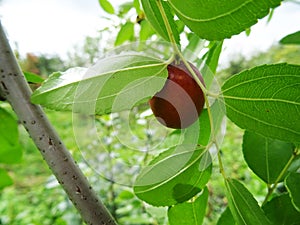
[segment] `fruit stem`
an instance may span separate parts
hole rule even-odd
[[[212,141],[212,143],[215,143],[216,147],[218,150],[218,157],[219,161],[220,171],[224,177],[225,179],[225,174],[223,165],[219,149],[219,145],[217,144],[214,129],[213,117],[211,111],[209,103],[208,96],[210,96],[218,98],[220,96],[209,92],[204,85],[200,80],[183,55],[176,42],[169,22],[162,4],[161,0],[156,0],[156,3],[161,13],[168,35],[174,51],[174,55],[170,59],[175,59],[179,58],[181,59],[188,70],[201,89],[204,94],[205,103],[207,107],[210,122],[211,128],[211,134],[213,134]]]
[[[175,56],[173,58],[175,57],[175,59],[178,57],[182,60],[184,64],[192,75],[194,79],[200,87],[202,90],[205,96],[209,93],[198,77],[189,64],[185,59],[175,40],[171,27],[162,4],[161,1],[162,0],[156,0],[156,3],[161,13],[168,35],[174,51]]]
[[[165,25],[166,25],[166,29],[168,34],[169,39],[172,45],[173,49],[175,53],[175,55],[178,55],[180,52],[180,50],[176,42],[170,25],[168,21],[168,19],[162,4],[161,1],[162,0],[156,0],[156,3],[160,11]]]

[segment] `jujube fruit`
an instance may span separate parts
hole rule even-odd
[[[168,73],[168,77],[165,84],[162,89],[153,96],[149,101],[150,106],[155,116],[160,123],[170,128],[181,129],[185,128],[189,126],[195,122],[198,118],[203,108],[205,100],[203,92],[186,67],[182,61],[178,62],[175,61],[167,66]],[[191,67],[204,86],[204,82],[200,73],[196,67],[189,63]]]

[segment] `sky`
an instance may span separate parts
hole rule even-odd
[[[0,16],[2,24],[6,31],[11,44],[17,43],[19,52],[22,54],[29,52],[39,54],[41,53],[53,55],[57,54],[64,57],[68,51],[72,50],[76,44],[81,44],[86,36],[96,36],[98,30],[104,27],[105,23],[101,17],[109,16],[99,8],[98,0],[42,0],[2,0],[0,4]],[[270,23],[267,23],[266,17],[253,26],[249,38],[243,33],[233,36],[231,39],[225,40],[224,47],[221,57],[221,63],[228,61],[228,58],[233,57],[239,54],[249,56],[259,51],[264,51],[269,48],[272,44],[276,44],[281,38],[289,34],[300,30],[300,5],[286,2],[276,9],[274,15]],[[112,4],[116,6],[127,0],[111,0]]]

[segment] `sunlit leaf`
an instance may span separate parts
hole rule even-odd
[[[122,24],[120,31],[118,33],[117,37],[115,41],[115,46],[121,45],[122,44],[127,41],[133,41],[134,39],[134,24],[131,22],[126,22],[123,26]]]
[[[0,190],[4,188],[5,187],[9,186],[13,184],[13,181],[6,171],[0,168]]]
[[[43,85],[34,92],[31,98],[32,102],[36,103],[55,110],[66,110],[90,114],[103,114],[131,109],[134,105],[145,102],[159,90],[163,87],[167,76],[166,64],[159,59],[147,56],[137,53],[123,53],[123,54],[106,57],[89,69],[81,68],[73,68],[63,73],[58,72],[51,75],[43,84]]]
[[[300,212],[295,209],[288,194],[283,194],[283,195],[275,197],[270,201],[262,207],[265,213],[273,225],[296,225],[300,224]]]
[[[190,202],[185,202],[171,207],[168,212],[168,217],[170,225],[199,225],[203,223],[204,217],[206,212],[208,197],[209,193],[207,188],[205,188],[199,197]]]
[[[12,116],[12,115],[5,110],[1,108],[0,109],[0,122],[1,120],[0,127],[0,163],[5,163],[9,164],[16,163],[20,162],[20,161],[22,157],[22,149],[19,143],[18,132],[18,125],[16,120]]]
[[[111,3],[107,0],[99,0],[99,3],[103,10],[108,13],[110,14],[114,14],[114,9]]]
[[[205,56],[205,58],[204,56],[206,66],[208,67],[213,74],[215,74],[217,69],[218,64],[220,55],[222,50],[223,42],[224,41],[213,41],[212,43],[211,41],[211,46],[209,50]]]
[[[290,34],[280,40],[280,43],[283,44],[298,44],[299,46],[300,42],[300,31],[297,31],[297,32]]]
[[[170,5],[174,10],[179,18],[194,32],[202,38],[209,40],[220,40],[231,37],[233,35],[238,34],[257,23],[258,19],[262,18],[268,15],[270,9],[279,6],[282,0],[238,0],[229,2],[225,0],[213,0],[209,1],[203,0],[191,0],[187,1],[177,0],[169,0]]]
[[[296,209],[300,212],[300,194],[299,190],[300,184],[300,173],[290,173],[289,176],[286,177],[285,184],[286,188],[287,188],[291,198],[293,204]]]
[[[288,142],[296,143],[300,142],[300,65],[278,64],[266,65],[260,66],[244,71],[239,74],[232,77],[226,81],[222,87],[223,94],[226,105],[227,116],[235,123],[242,128],[255,132],[270,138],[282,140]]]
[[[148,203],[157,206],[171,206],[188,200],[197,194],[207,183],[210,177],[212,168],[210,154],[203,148],[194,150],[195,146],[185,145],[180,145],[166,151],[157,157],[146,167],[142,171],[139,175],[134,185],[134,189],[135,193],[139,198]]]
[[[270,184],[281,181],[285,178],[285,174],[280,178],[282,179],[278,179],[286,165],[289,161],[293,155],[294,150],[294,146],[293,144],[273,139],[267,138],[263,136],[256,134],[252,132],[246,131],[243,138],[243,153],[246,161],[249,166],[253,171],[258,176],[267,183]]]
[[[147,20],[143,20],[140,22],[141,30],[140,28],[140,33],[139,38],[140,36],[140,41],[145,41],[149,38],[154,34],[155,34],[155,32],[150,24]]]
[[[23,72],[23,73],[27,81],[27,82],[32,83],[36,83],[38,84],[43,82],[45,80],[42,77],[36,74],[30,72],[24,71]]]
[[[163,19],[162,14],[157,5],[157,1],[155,0],[141,0],[142,5],[147,19],[148,19],[150,23],[153,27],[156,32],[165,39],[165,40],[170,41],[170,39]],[[176,43],[179,44],[179,35],[175,21],[171,12],[169,6],[165,1],[161,1],[161,3],[165,12],[167,16],[167,18],[172,30],[172,34],[175,39]]]
[[[226,195],[228,199],[229,208],[235,220],[238,225],[252,224],[261,225],[271,225],[270,221],[268,220],[263,211],[259,206],[257,202],[250,192],[246,188],[245,186],[238,181],[234,179],[225,179],[226,191]]]

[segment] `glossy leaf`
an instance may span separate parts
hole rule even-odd
[[[252,224],[261,225],[271,225],[270,221],[268,220],[263,211],[259,206],[257,202],[252,195],[246,188],[246,187],[237,180],[233,179],[226,179],[225,181],[226,191],[226,195],[228,199],[229,208],[237,224],[240,225]]]
[[[243,138],[243,151],[244,157],[248,165],[256,175],[257,175],[268,184],[282,181],[286,177],[282,176],[281,179],[278,179],[282,172],[285,167],[293,155],[294,150],[294,146],[293,144],[273,139],[267,138],[263,136],[256,134],[252,132],[246,131]]]
[[[99,0],[99,3],[103,10],[108,13],[110,14],[114,14],[114,9],[111,3],[107,0]]]
[[[203,0],[191,0],[187,1],[177,0],[168,0],[171,6],[174,10],[179,18],[194,32],[201,38],[209,40],[220,40],[231,37],[233,35],[238,34],[257,23],[258,19],[262,18],[268,15],[270,9],[278,6],[282,0],[250,0],[246,1],[242,0],[231,1],[229,2],[225,0],[213,0],[209,1]]]
[[[280,43],[283,44],[298,44],[299,46],[300,42],[300,31],[297,31],[297,32],[290,34],[280,40]]]
[[[137,178],[134,187],[135,194],[144,201],[155,206],[171,206],[188,200],[201,191],[208,181],[210,177],[212,168],[210,154],[203,149],[205,148],[194,150],[195,146],[185,145],[180,145],[164,152],[153,160],[148,166],[144,168]]]
[[[13,181],[6,171],[0,168],[0,190],[4,188],[5,187],[9,186],[13,184]]]
[[[74,68],[62,73],[59,72],[52,75],[43,83],[43,85],[34,92],[31,99],[33,103],[40,104],[51,109],[62,110],[67,110],[90,114],[102,114],[127,110],[131,109],[134,105],[145,102],[159,90],[163,87],[167,75],[166,64],[159,59],[145,56],[138,53],[123,53],[123,54],[107,57],[101,60],[88,70],[84,68]]]
[[[171,207],[168,212],[168,217],[170,225],[199,225],[203,223],[204,218],[206,211],[207,204],[208,198],[209,193],[207,188],[205,188],[199,197],[198,197],[190,202],[185,202]]]
[[[8,164],[17,163],[21,161],[22,155],[22,149],[19,143],[18,134],[18,126],[17,122],[13,116],[5,110],[1,108],[0,109],[0,122],[1,120],[0,127],[0,163],[4,163]]]
[[[134,40],[134,24],[131,22],[127,22],[123,25],[122,25],[120,30],[116,38],[115,42],[115,46],[121,45],[122,44],[127,41],[129,41],[129,42]]]
[[[146,17],[157,33],[163,38],[168,41],[170,41],[170,40],[162,15],[161,11],[160,11],[156,0],[141,0],[141,1]],[[179,44],[179,35],[176,24],[175,22],[169,6],[165,1],[160,1],[167,16],[168,21],[171,27],[173,36],[174,36],[176,43]]]
[[[289,176],[286,177],[285,184],[286,188],[287,188],[291,198],[293,204],[296,209],[300,212],[300,193],[299,189],[300,185],[300,173],[290,173]]]
[[[223,212],[217,223],[217,225],[234,225],[235,223],[234,219],[228,206]]]
[[[270,221],[271,221],[273,225],[296,225],[300,224],[300,212],[295,209],[288,194],[283,194],[283,195],[275,197],[270,201],[262,207]]]
[[[223,94],[226,105],[227,116],[240,127],[260,134],[270,138],[282,140],[287,142],[298,143],[300,139],[300,65],[278,64],[266,65],[256,67],[242,72],[232,77],[226,81],[222,87]]]

